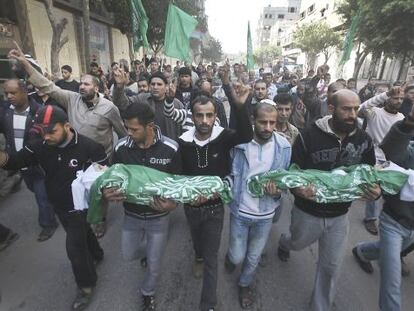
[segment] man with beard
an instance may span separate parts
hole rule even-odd
[[[304,102],[305,85],[303,82],[299,81],[296,88],[296,93],[292,94],[292,111],[291,116],[289,121],[293,125],[300,130],[304,129],[305,128],[307,111]]]
[[[361,104],[358,116],[365,119],[367,123],[366,131],[373,140],[377,164],[380,164],[386,160],[385,156],[382,150],[379,146],[390,129],[393,124],[398,121],[404,119],[404,115],[399,112],[403,99],[403,91],[400,86],[392,87],[390,91],[382,93],[371,98],[362,104]],[[378,218],[380,210],[379,205],[374,201],[368,201],[366,205],[364,223],[366,230],[373,235],[377,235],[378,233],[376,222]]]
[[[58,102],[67,112],[69,120],[73,128],[83,135],[95,141],[103,146],[108,157],[112,154],[114,142],[114,138],[113,131],[117,134],[119,139],[127,135],[126,131],[118,109],[113,103],[103,97],[99,92],[99,87],[100,81],[94,76],[88,74],[81,77],[81,82],[79,88],[79,93],[67,90],[63,90],[47,79],[33,68],[24,56],[20,49],[16,44],[16,49],[9,51],[9,58],[17,60],[22,66],[28,75],[28,81],[40,90],[42,93],[47,94]],[[96,225],[94,229],[98,239],[105,234],[106,228],[105,218],[103,222]]]
[[[249,89],[243,86],[238,95],[234,94],[231,104],[236,116],[238,126],[236,130],[214,126],[217,115],[214,101],[211,97],[201,96],[195,98],[191,105],[192,117],[195,126],[179,137],[179,144],[181,151],[183,166],[183,174],[191,176],[204,175],[211,175],[223,178],[230,173],[230,151],[234,146],[251,141],[252,137],[252,128],[244,104],[247,98]],[[207,199],[200,196],[195,202],[185,205],[185,214],[190,228],[195,256],[193,271],[196,278],[204,277],[200,304],[200,311],[214,310],[217,303],[217,257],[220,243],[224,217],[224,207],[220,198]],[[226,71],[227,78],[230,72]]]
[[[45,181],[48,197],[66,233],[66,249],[78,287],[78,293],[72,305],[72,310],[83,310],[90,302],[97,279],[95,264],[103,259],[104,253],[86,219],[86,210],[82,211],[74,210],[71,186],[78,170],[84,170],[93,162],[104,164],[108,159],[102,146],[77,132],[73,129],[68,121],[68,117],[64,111],[55,106],[48,105],[37,111],[34,127],[44,140],[37,140],[33,143],[27,145],[15,154],[9,154],[5,152],[0,152],[0,167],[14,170],[39,164],[45,173]]]
[[[138,82],[138,94],[143,93],[148,93],[149,91],[149,83],[147,78],[142,76],[138,79],[137,84]]]
[[[230,230],[229,247],[225,261],[225,268],[228,273],[232,273],[235,269],[237,264],[244,262],[238,284],[240,305],[243,309],[251,307],[254,303],[254,290],[252,286],[257,267],[271,230],[273,217],[280,212],[281,190],[277,189],[274,183],[268,183],[265,188],[266,197],[260,198],[254,198],[248,193],[246,180],[252,176],[264,173],[270,170],[287,169],[290,163],[291,147],[288,141],[282,136],[275,132],[278,114],[275,103],[262,102],[257,104],[253,113],[254,132],[253,140],[248,143],[239,145],[233,149],[232,158],[232,170],[231,175],[233,183],[233,200],[230,204],[231,213],[230,218]]]
[[[73,128],[83,135],[95,141],[103,146],[107,155],[111,155],[113,148],[113,131],[115,131],[119,138],[126,136],[126,130],[124,126],[117,107],[111,102],[98,93],[99,82],[94,76],[87,74],[82,77],[79,89],[79,93],[66,90],[63,90],[37,72],[25,58],[19,47],[9,52],[9,57],[18,61],[23,67],[29,76],[27,80],[43,93],[47,94],[54,99],[67,110],[69,121]]]
[[[410,84],[410,85],[405,86],[404,91],[404,98],[401,106],[399,112],[400,112],[405,116],[409,115],[410,111],[411,112],[414,102],[414,84]]]
[[[309,310],[316,311],[325,311],[330,310],[334,299],[336,283],[346,246],[349,224],[347,213],[352,202],[338,203],[318,203],[314,202],[315,189],[311,186],[291,189],[295,199],[291,217],[290,234],[283,234],[280,239],[278,253],[280,260],[288,262],[290,250],[300,250],[317,242],[319,254],[314,287]],[[318,120],[297,137],[292,150],[292,162],[302,169],[316,169],[328,171],[341,166],[348,166],[361,163],[371,165],[375,164],[374,148],[370,137],[357,127],[357,114],[360,102],[358,96],[351,91],[343,89],[333,94],[332,101],[332,116],[326,116]],[[382,193],[379,185],[365,188],[365,199],[377,200]]]

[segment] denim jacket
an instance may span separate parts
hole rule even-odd
[[[235,146],[231,153],[232,161],[232,168],[230,178],[230,182],[232,186],[233,197],[233,201],[229,204],[231,212],[237,216],[243,192],[247,191],[247,177],[249,174],[249,160],[246,153],[247,145],[248,143]],[[283,169],[287,169],[290,163],[291,155],[291,146],[285,137],[275,132],[273,134],[273,139],[275,143],[275,153],[273,156],[273,162],[270,170]],[[269,196],[265,196],[260,199],[259,204],[260,211],[264,213],[273,211],[279,204],[280,197],[276,199],[273,197]]]

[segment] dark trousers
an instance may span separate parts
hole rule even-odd
[[[10,229],[4,226],[0,223],[0,243],[5,242],[7,238],[11,231]]]
[[[26,185],[28,189],[34,193],[35,197],[38,207],[38,217],[39,225],[43,228],[48,228],[57,226],[54,209],[51,203],[49,202],[46,190],[45,181],[44,177],[35,172],[31,169],[29,169],[21,172]]]
[[[81,288],[89,287],[93,287],[96,285],[97,277],[94,261],[103,259],[104,254],[95,235],[86,220],[86,211],[80,211],[64,212],[56,211],[59,219],[66,233],[66,249],[69,260],[70,260],[77,285]]]
[[[212,208],[198,208],[186,206],[185,211],[186,216],[190,229],[196,258],[203,258],[204,262],[203,281],[202,291],[200,305],[200,310],[207,310],[216,306],[217,302],[217,297],[216,293],[217,285],[217,263],[218,251],[220,246],[222,227],[223,229],[224,209],[221,203],[218,207]]]

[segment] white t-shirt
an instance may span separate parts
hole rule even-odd
[[[388,133],[392,125],[396,122],[404,119],[404,115],[399,112],[397,114],[393,114],[388,112],[383,108],[374,107],[366,108],[367,126],[366,131],[372,139],[375,147],[375,153],[377,160],[385,160],[385,156],[379,146],[387,133]]]

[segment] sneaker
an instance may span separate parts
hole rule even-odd
[[[401,258],[401,275],[404,277],[408,277],[410,274],[410,270],[407,264],[404,260],[405,259]]]
[[[15,241],[19,238],[19,234],[10,230],[9,234],[8,235],[4,241],[0,242],[0,251],[4,250],[5,249]]]
[[[233,273],[236,267],[236,265],[232,262],[231,261],[228,256],[228,254],[226,254],[225,258],[225,262],[224,264],[226,272],[230,274]]]
[[[278,258],[283,262],[287,262],[289,260],[290,256],[290,252],[283,249],[279,246],[277,252]]]
[[[359,255],[357,251],[357,247],[355,247],[352,249],[352,253],[357,262],[363,271],[364,271],[369,274],[372,274],[374,270],[372,265],[371,262],[364,261]]]
[[[378,229],[376,224],[376,220],[375,219],[372,219],[368,220],[364,220],[364,225],[366,230],[373,235],[378,235]]]
[[[194,278],[199,279],[201,279],[203,277],[204,263],[203,259],[199,258],[198,258],[194,261],[193,268],[193,272]]]
[[[149,296],[143,295],[142,298],[143,301],[142,306],[142,311],[155,311],[156,309],[155,300],[155,296]]]
[[[77,295],[73,303],[72,304],[72,310],[84,310],[89,304],[91,300],[93,292],[93,288],[91,287],[89,288],[79,288],[77,294]]]
[[[254,294],[252,288],[239,286],[239,302],[242,309],[250,309],[253,305],[255,300],[254,298]]]
[[[55,232],[58,226],[56,225],[57,226],[50,227],[46,227],[42,229],[37,239],[38,242],[42,242],[47,240],[51,238]]]

